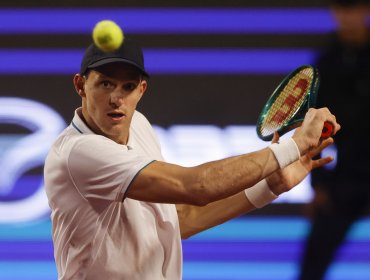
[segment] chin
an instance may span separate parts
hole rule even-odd
[[[124,137],[124,131],[125,131],[123,126],[117,126],[117,125],[105,131],[105,134],[108,138],[113,139],[118,139]]]

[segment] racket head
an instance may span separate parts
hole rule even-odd
[[[274,91],[267,101],[258,119],[256,128],[258,137],[265,141],[271,141],[275,132],[277,132],[280,136],[294,128],[296,128],[302,121],[309,108],[315,106],[317,92],[319,85],[319,77],[317,68],[316,68],[311,65],[302,65],[287,75]]]

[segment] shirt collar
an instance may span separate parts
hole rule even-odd
[[[82,116],[82,108],[80,107],[75,110],[75,113],[73,119],[71,123],[72,127],[82,134],[95,134],[85,123],[80,116],[81,114]]]
[[[80,116],[81,114],[82,116],[82,109],[81,107],[76,109],[74,115],[73,119],[71,123],[71,126],[80,133],[83,134],[95,134],[86,124],[82,119]],[[126,146],[128,150],[131,150],[133,147],[131,137],[129,137],[128,144],[123,146]],[[131,129],[130,127],[130,131],[131,133]]]

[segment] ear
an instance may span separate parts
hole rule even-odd
[[[142,80],[141,83],[140,88],[141,86],[141,97],[143,96],[147,89],[148,85],[147,81],[146,80]]]
[[[85,93],[84,89],[85,79],[82,75],[78,74],[76,74],[73,79],[73,83],[76,91],[81,97],[85,97]]]

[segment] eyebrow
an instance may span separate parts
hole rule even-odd
[[[142,81],[142,76],[140,73],[132,72],[131,71],[127,73],[122,77],[123,76],[118,77],[114,77],[114,75],[111,75],[103,73],[99,71],[94,71],[98,74],[98,78],[101,79],[107,79],[120,80],[124,80],[128,82],[134,81],[138,82]]]

